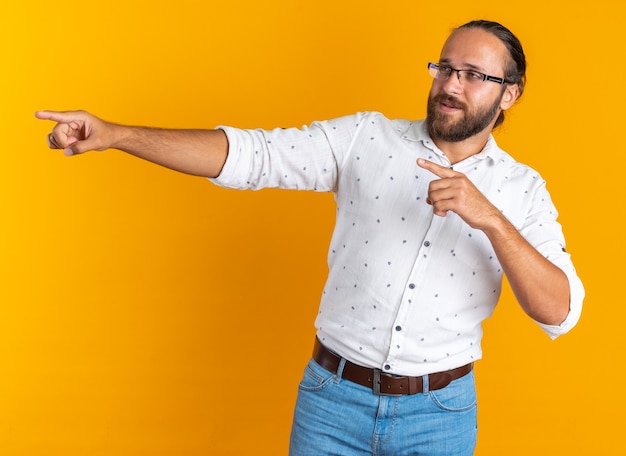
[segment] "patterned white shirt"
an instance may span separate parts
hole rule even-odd
[[[502,268],[484,232],[470,228],[457,214],[449,212],[446,217],[435,216],[426,201],[429,182],[438,177],[415,164],[419,157],[450,167],[450,162],[429,137],[423,121],[389,120],[379,113],[366,112],[296,128],[269,130],[245,130],[223,127],[229,141],[229,155],[220,176],[212,181],[221,186],[240,189],[277,188],[333,192],[336,200],[336,223],[328,254],[329,275],[322,296],[316,323],[318,337],[329,348],[355,363],[401,375],[421,375],[457,367],[481,358],[482,321],[492,314],[501,292]],[[569,316],[560,326],[540,325],[552,339],[570,330],[580,318],[584,290],[568,254],[556,211],[543,179],[533,169],[519,163],[498,147],[491,136],[483,151],[454,165],[454,170],[464,173],[538,251],[564,271],[569,280],[571,299]]]

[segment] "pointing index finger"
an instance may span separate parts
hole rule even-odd
[[[36,111],[35,113],[35,117],[42,120],[54,120],[54,117],[55,119],[57,113],[54,111]]]
[[[69,112],[51,111],[45,110],[35,112],[35,117],[42,120],[49,120],[57,122],[67,123],[78,119],[78,114],[73,112]]]
[[[420,157],[417,161],[418,166],[431,172],[437,176],[441,178],[448,178],[453,177],[457,175],[457,173],[451,169],[421,158]]]

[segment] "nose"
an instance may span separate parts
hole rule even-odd
[[[463,92],[463,87],[461,81],[461,75],[459,70],[453,69],[447,80],[442,81],[443,85],[443,89],[448,93],[452,93],[457,94]]]

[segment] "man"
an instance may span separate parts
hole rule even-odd
[[[215,130],[164,130],[123,126],[105,122],[85,112],[38,112],[37,117],[58,122],[48,138],[50,148],[62,148],[69,155],[113,147],[178,171],[209,177],[219,185],[242,189],[269,187],[333,191],[337,202],[336,225],[329,251],[329,275],[321,300],[313,358],[305,369],[295,410],[290,451],[292,455],[369,454],[471,455],[476,443],[476,407],[473,362],[480,358],[481,322],[491,314],[497,302],[504,272],[523,310],[553,338],[572,329],[580,316],[584,291],[568,255],[555,208],[540,176],[527,166],[517,163],[496,145],[491,133],[522,93],[525,80],[525,57],[518,39],[506,28],[494,22],[474,21],[455,29],[444,45],[439,62],[427,65],[433,78],[426,121],[389,120],[378,113],[361,113],[297,129],[243,130],[225,127]]]

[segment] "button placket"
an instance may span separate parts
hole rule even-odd
[[[430,226],[418,251],[417,256],[407,282],[398,312],[392,326],[390,345],[388,355],[383,365],[383,369],[386,365],[393,365],[401,352],[404,338],[408,336],[406,327],[407,317],[411,306],[420,305],[416,302],[415,297],[419,291],[419,285],[425,276],[425,272],[428,268],[429,258],[428,252],[432,249],[432,243],[427,239],[432,239],[436,237],[443,222],[442,218],[433,216]]]

